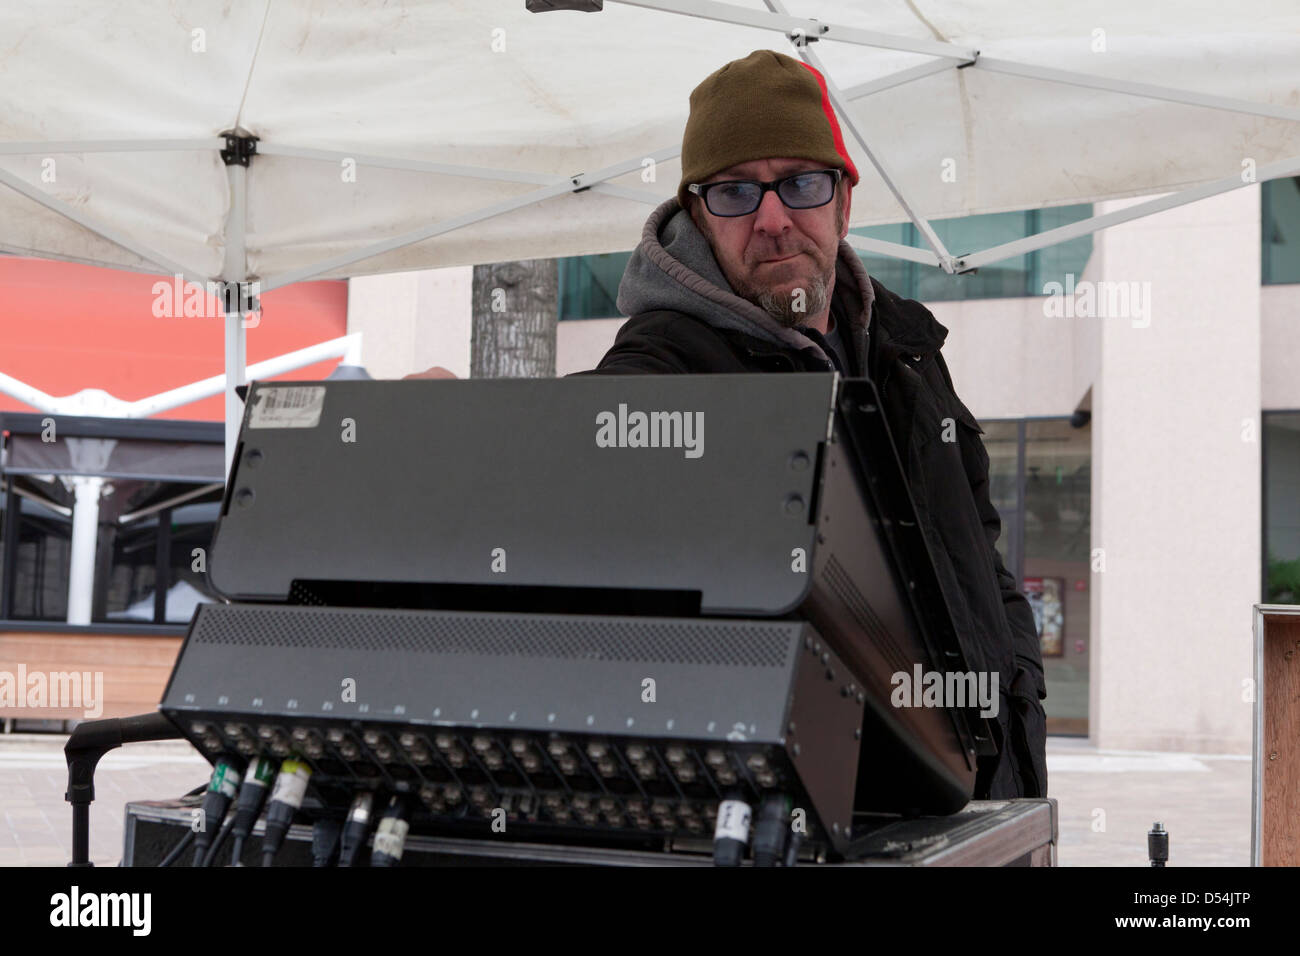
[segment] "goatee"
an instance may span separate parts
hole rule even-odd
[[[818,314],[827,307],[833,274],[816,276],[804,287],[797,287],[788,291],[775,291],[768,289],[745,289],[738,293],[764,310],[767,314],[784,327],[791,328],[804,324],[809,316]]]

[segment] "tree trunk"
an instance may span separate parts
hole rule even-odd
[[[473,266],[471,299],[472,309],[471,377],[554,377],[556,373],[556,332],[558,313],[558,261],[553,258],[504,262]]]

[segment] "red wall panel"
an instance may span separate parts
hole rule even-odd
[[[155,282],[173,282],[162,277],[56,261],[0,255],[0,371],[50,394],[60,396],[95,387],[123,400],[136,400],[224,372],[224,319],[217,314],[201,317],[155,317]],[[300,283],[263,294],[260,324],[246,330],[248,363],[251,364],[346,334],[347,284],[343,279]],[[224,401],[219,395],[165,412],[160,418],[223,420]],[[279,379],[321,379],[339,363],[333,358],[284,375]],[[0,410],[36,411],[6,394],[0,393]]]

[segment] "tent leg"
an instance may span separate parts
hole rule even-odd
[[[225,356],[226,378],[225,401],[225,475],[229,477],[243,413],[243,405],[234,388],[245,383],[246,369],[246,341],[241,312],[225,315]]]
[[[222,152],[230,189],[230,209],[226,225],[226,245],[221,277],[224,283],[236,286],[236,295],[225,295],[225,475],[230,476],[244,406],[234,390],[245,383],[247,361],[244,316],[245,303],[244,284],[247,280],[247,263],[245,238],[248,164],[255,153],[256,140],[250,137],[227,136],[227,149]]]

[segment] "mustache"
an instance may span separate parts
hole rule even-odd
[[[787,258],[800,253],[806,253],[811,251],[805,246],[801,246],[785,249],[778,248],[764,251],[752,255],[748,257],[751,265],[756,265],[771,259]]]

